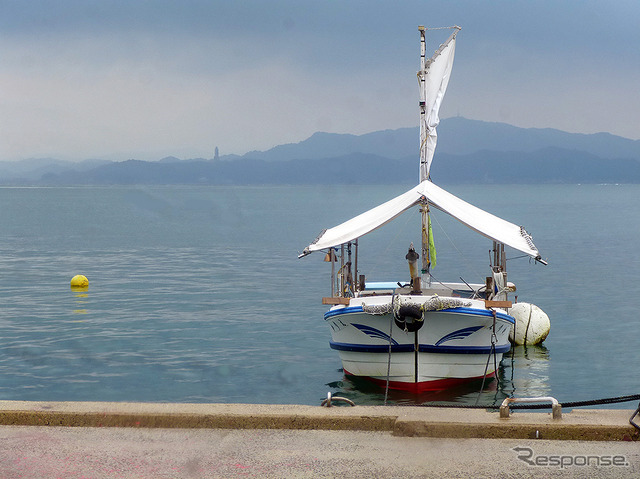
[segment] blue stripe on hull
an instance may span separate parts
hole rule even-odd
[[[489,354],[493,352],[491,346],[443,346],[419,345],[418,352],[446,354]],[[340,343],[331,341],[330,344],[331,349],[342,351],[346,351],[368,353],[388,353],[389,349],[389,345],[367,345],[351,343]],[[391,349],[392,353],[401,352],[415,352],[414,344],[405,344],[403,345],[392,345]],[[504,353],[510,351],[510,344],[496,345],[495,350],[496,353]]]
[[[351,343],[342,343],[330,341],[330,348],[341,351],[365,352],[372,353],[388,353],[389,349],[389,345],[367,345]],[[397,345],[392,344],[391,349],[392,353],[403,352],[412,352],[415,350],[413,344]]]
[[[490,317],[494,316],[490,310],[464,307],[457,308],[449,308],[433,312],[440,312],[456,314],[463,314]],[[347,307],[329,311],[325,313],[324,318],[326,320],[333,317],[346,314],[360,313],[364,312],[362,306],[355,306],[353,307]],[[496,310],[496,317],[515,325],[515,320],[512,316]],[[429,311],[424,314],[432,313]]]
[[[360,306],[357,306],[353,307],[347,307],[329,311],[324,314],[324,319],[326,320],[332,317],[344,314],[357,313],[363,312],[363,308]]]
[[[478,309],[474,308],[460,307],[461,308],[456,308],[441,310],[444,312],[466,314],[483,316],[492,317],[493,315],[492,311],[485,309]],[[511,323],[515,325],[515,319],[511,316],[507,314],[500,311],[496,311],[496,317]]]
[[[489,354],[493,352],[491,346],[441,346],[419,345],[419,352],[433,353],[466,354]],[[505,344],[503,345],[495,345],[495,353],[507,353],[510,349],[510,344]]]

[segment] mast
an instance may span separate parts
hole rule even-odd
[[[419,26],[421,47],[420,62],[420,70],[418,74],[419,81],[420,101],[419,99],[420,115],[420,167],[420,183],[428,178],[427,177],[424,172],[426,171],[426,143],[427,133],[424,127],[426,123],[426,90],[425,85],[426,77],[426,73],[425,69],[426,65],[426,31],[424,26]]]
[[[420,94],[420,182],[430,179],[430,167],[437,143],[437,134],[436,130],[439,123],[439,110],[448,85],[454,58],[456,34],[461,30],[459,26],[445,27],[441,29],[449,29],[453,30],[448,38],[434,53],[432,57],[426,59],[426,29],[423,25],[419,29],[421,40],[421,63],[418,75]],[[435,28],[434,30],[440,30],[441,28]]]
[[[437,140],[436,128],[439,123],[439,108],[447,87],[452,66],[455,47],[455,37],[460,30],[460,26],[444,27],[453,30],[448,39],[438,48],[430,59],[426,60],[426,29],[423,25],[419,27],[421,47],[420,58],[420,69],[418,73],[420,96],[419,106],[420,110],[420,183],[430,180],[430,167]],[[426,281],[429,286],[431,283],[430,267],[432,256],[435,264],[435,250],[433,242],[429,213],[429,206],[427,198],[422,198],[421,203],[421,215],[422,225],[421,229],[422,245],[422,274],[427,276]]]
[[[420,40],[420,70],[418,74],[420,98],[419,101],[420,117],[419,121],[420,127],[420,161],[419,178],[420,182],[424,181],[423,175],[426,170],[426,133],[423,126],[426,120],[426,91],[425,87],[426,75],[425,69],[426,65],[426,31],[424,26],[419,26]],[[420,211],[421,213],[421,243],[422,265],[421,273],[425,277],[427,286],[431,285],[429,270],[429,257],[428,246],[429,242],[427,228],[427,209],[426,198],[421,203]]]

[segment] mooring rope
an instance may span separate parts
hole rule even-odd
[[[563,408],[572,408],[608,404],[613,404],[640,400],[640,394],[621,396],[597,399],[582,401],[559,402]],[[501,404],[484,405],[468,404],[440,403],[426,403],[413,405],[419,407],[439,407],[446,408],[479,409],[499,409]],[[542,403],[540,404],[510,404],[509,409],[548,409],[553,406],[550,404]]]
[[[390,379],[390,370],[392,350],[392,342],[393,320],[393,314],[390,317],[390,330],[389,334],[388,355],[387,373],[385,391],[384,401],[384,405],[387,405],[388,396]],[[396,290],[393,291],[391,302],[391,311],[393,311],[394,306],[394,302],[396,295]]]

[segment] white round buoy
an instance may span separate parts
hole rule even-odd
[[[515,304],[509,310],[509,314],[514,317],[516,322],[515,327],[512,327],[509,337],[510,341],[518,345],[531,345],[540,344],[548,335],[550,331],[550,321],[548,316],[536,305],[529,303],[520,302]]]
[[[71,280],[70,284],[71,288],[75,289],[84,288],[88,288],[89,284],[89,282],[85,275],[75,275]]]

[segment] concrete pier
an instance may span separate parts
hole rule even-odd
[[[126,403],[78,402],[38,402],[0,401],[0,425],[91,427],[193,428],[252,429],[335,430],[384,431],[396,436],[417,437],[541,439],[564,440],[621,441],[635,439],[638,431],[628,422],[634,410],[613,410],[579,409],[563,413],[561,419],[553,419],[551,412],[512,412],[508,418],[501,418],[499,412],[473,409],[425,407],[341,406],[327,407],[298,405],[208,404]]]
[[[96,403],[0,401],[0,476],[4,479],[23,478],[133,478],[338,477],[342,479],[372,477],[433,478],[454,477],[566,477],[615,478],[640,477],[640,449],[636,429],[628,423],[634,410],[573,410],[554,420],[550,412],[512,412],[508,418],[500,418],[499,412],[471,409],[365,406],[328,408],[295,405]]]

